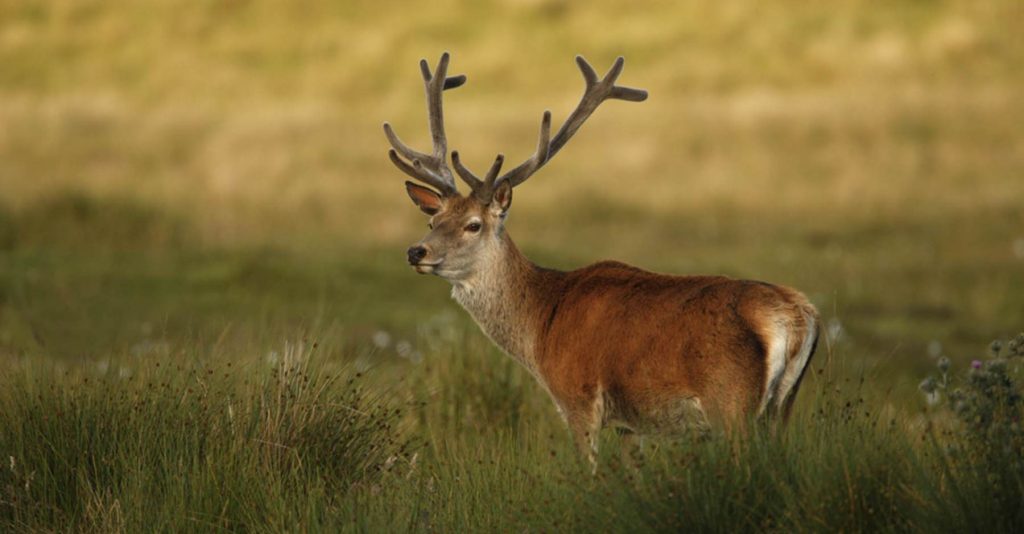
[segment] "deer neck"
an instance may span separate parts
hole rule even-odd
[[[486,335],[505,352],[525,366],[532,374],[537,375],[537,362],[534,348],[536,339],[537,324],[536,319],[543,304],[541,285],[543,278],[552,272],[536,266],[521,253],[506,232],[502,232],[499,242],[482,256],[475,273],[465,279],[453,282],[452,297],[468,311]]]

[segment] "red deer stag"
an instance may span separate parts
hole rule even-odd
[[[786,418],[817,341],[817,311],[801,293],[791,288],[718,276],[677,276],[653,273],[618,262],[606,261],[566,273],[534,265],[519,251],[504,226],[514,189],[551,160],[602,102],[609,98],[637,102],[647,99],[647,91],[614,85],[625,63],[620,56],[602,79],[580,55],[575,58],[586,85],[582,100],[554,136],[550,136],[551,113],[544,111],[536,154],[511,170],[499,175],[504,160],[500,153],[482,179],[466,168],[455,150],[450,157],[456,174],[471,188],[467,196],[459,195],[448,161],[442,109],[442,92],[463,85],[466,76],[447,77],[449,55],[445,53],[432,74],[425,59],[420,64],[425,86],[433,153],[421,153],[403,144],[387,122],[382,127],[392,147],[388,157],[402,171],[430,188],[406,181],[406,189],[413,202],[430,217],[430,233],[408,250],[408,261],[419,274],[436,274],[452,283],[452,294],[500,349],[522,364],[549,392],[584,455],[594,464],[598,431],[607,424],[640,434],[677,432],[689,428],[742,426],[745,418],[775,416]]]

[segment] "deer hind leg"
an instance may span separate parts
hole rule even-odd
[[[564,411],[567,423],[573,439],[583,458],[587,460],[591,467],[592,472],[596,473],[597,466],[598,436],[603,423],[605,409],[603,395],[597,394],[591,401],[578,406],[568,407]]]

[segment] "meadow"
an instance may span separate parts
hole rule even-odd
[[[1008,390],[979,397],[1019,410],[1020,366],[1004,352],[993,360],[986,347],[1024,331],[1024,42],[1017,27],[1024,8],[1011,0],[800,3],[792,1],[630,4],[544,0],[414,3],[221,1],[108,3],[59,0],[0,4],[0,529],[18,531],[560,531],[565,530],[1020,531],[1024,476],[1010,457],[978,445],[949,388],[928,403],[919,386],[945,356],[951,364],[944,376],[970,388],[1002,373],[997,362],[1007,360]],[[553,406],[529,375],[494,348],[449,295],[445,281],[416,275],[405,265],[404,250],[426,232],[426,222],[402,191],[403,176],[388,163],[381,123],[387,119],[413,147],[429,143],[417,61],[448,50],[469,83],[445,94],[448,139],[474,169],[484,168],[498,151],[514,162],[531,154],[543,109],[559,124],[583,90],[571,58],[581,52],[599,71],[625,55],[622,83],[651,91],[644,104],[606,103],[548,167],[516,191],[508,227],[523,252],[539,264],[565,270],[610,257],[660,272],[724,274],[791,285],[805,291],[821,312],[826,332],[787,429],[779,435],[757,431],[743,439],[647,441],[639,451],[621,451],[615,433],[602,434],[601,468],[593,478],[578,460]],[[1020,452],[1019,425],[991,441]],[[992,408],[979,422],[1014,416]]]

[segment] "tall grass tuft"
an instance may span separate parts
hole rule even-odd
[[[347,493],[372,484],[404,464],[409,447],[396,428],[400,414],[378,396],[364,390],[358,375],[315,356],[312,349],[290,344],[272,366],[259,360],[239,366],[231,362],[153,363],[131,368],[108,364],[101,374],[90,368],[61,373],[50,367],[23,367],[7,372],[0,380],[0,452],[4,452],[4,465],[0,472],[0,529],[58,529],[108,531],[285,528],[317,511],[306,508],[309,501],[326,510]]]

